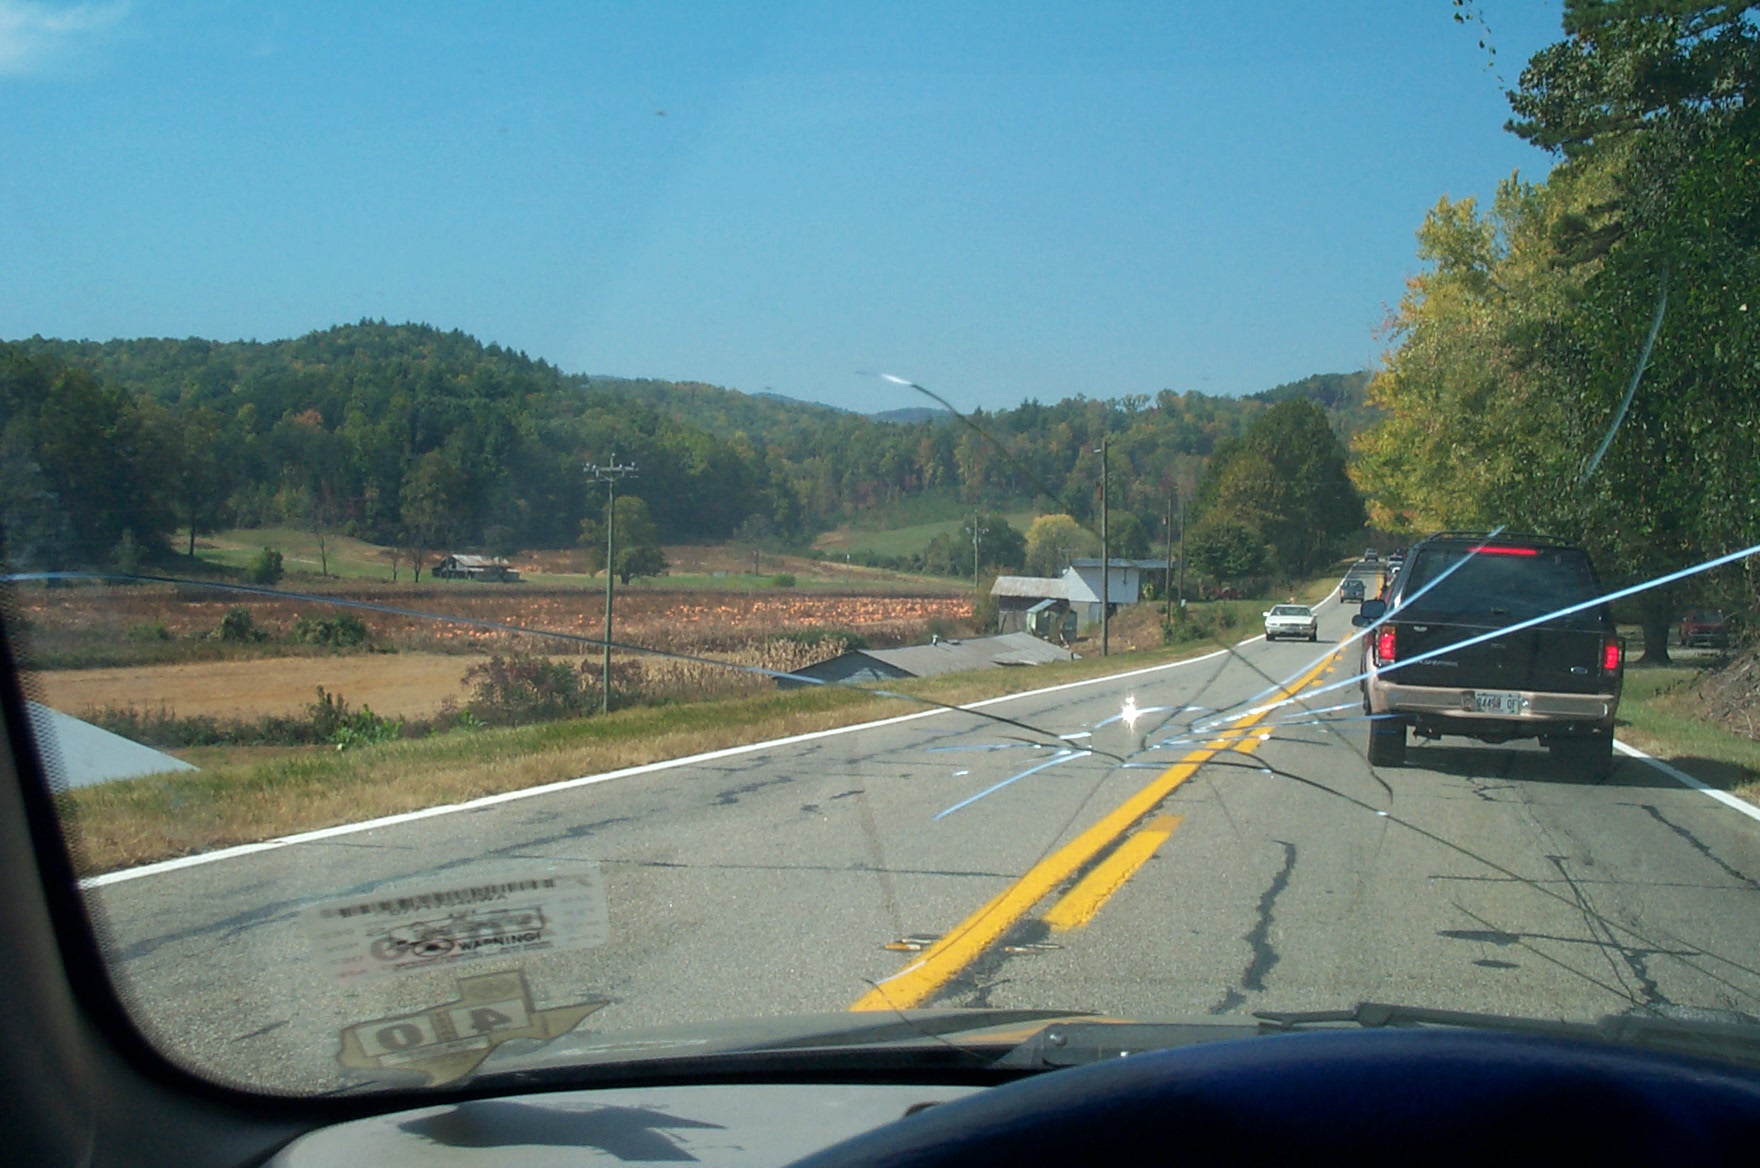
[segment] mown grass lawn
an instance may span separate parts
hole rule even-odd
[[[817,544],[821,549],[835,553],[850,552],[892,557],[900,557],[922,552],[933,539],[942,534],[957,534],[965,521],[963,517],[882,530],[840,529],[820,538]],[[1010,525],[1023,532],[1036,515],[1031,511],[1008,513],[1005,517]]]

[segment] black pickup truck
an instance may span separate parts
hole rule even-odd
[[[1375,765],[1392,766],[1404,763],[1408,730],[1426,739],[1456,734],[1492,743],[1538,737],[1562,763],[1595,778],[1611,771],[1614,720],[1623,685],[1623,650],[1609,605],[1601,604],[1500,635],[1499,631],[1590,601],[1603,593],[1590,558],[1579,546],[1547,537],[1449,532],[1430,537],[1412,548],[1385,601],[1367,600],[1353,623],[1372,630],[1364,637],[1362,683],[1365,713],[1372,715],[1368,760]]]

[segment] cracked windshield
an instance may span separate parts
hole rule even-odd
[[[1312,6],[320,5],[0,0],[6,260],[0,282],[0,601],[18,688],[13,744],[57,823],[100,967],[134,1027],[164,1058],[218,1084],[295,1095],[606,1077],[650,1061],[835,1047],[846,1066],[983,1065],[1062,1019],[1228,1024],[1230,1037],[1298,1026],[1433,1021],[1701,1041],[1712,1054],[1760,1058],[1760,124],[1746,98],[1760,71],[1760,19],[1749,3],[1401,3]]]

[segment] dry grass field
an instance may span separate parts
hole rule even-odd
[[[492,654],[529,653],[578,662],[599,652],[589,641],[602,635],[603,611],[599,594],[574,588],[461,584],[395,585],[331,582],[318,596],[403,610],[365,610],[285,595],[264,597],[183,586],[41,588],[14,595],[13,618],[23,617],[26,665],[35,697],[76,717],[108,709],[233,720],[299,715],[313,703],[318,688],[382,716],[416,721],[470,702],[466,671]],[[807,593],[781,589],[746,593],[712,590],[645,590],[620,596],[614,630],[617,642],[770,670],[791,670],[837,653],[851,634],[877,645],[902,645],[963,628],[971,607],[965,597]],[[730,696],[769,687],[767,679],[706,664],[622,652],[648,700],[673,701]],[[300,642],[297,621],[347,613],[361,619],[370,644],[342,649]],[[244,640],[215,637],[227,612],[247,609],[254,632]],[[589,642],[456,623],[447,616],[562,634]]]
[[[468,695],[462,680],[473,659],[462,655],[423,653],[377,654],[363,653],[140,666],[47,671],[32,675],[33,697],[52,707],[76,715],[109,707],[150,709],[167,707],[178,716],[244,719],[298,714],[312,703],[318,686],[345,696],[354,707],[365,705],[387,717],[415,719],[433,716],[448,698],[461,705]]]

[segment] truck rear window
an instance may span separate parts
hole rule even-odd
[[[1438,619],[1489,617],[1500,621],[1529,619],[1596,598],[1600,590],[1587,554],[1575,548],[1540,548],[1532,555],[1471,554],[1471,547],[1425,548],[1409,568],[1401,592],[1401,609]],[[1579,614],[1577,620],[1595,620],[1593,610]],[[1442,578],[1419,597],[1420,589]],[[1458,563],[1459,567],[1442,579],[1444,572]]]

